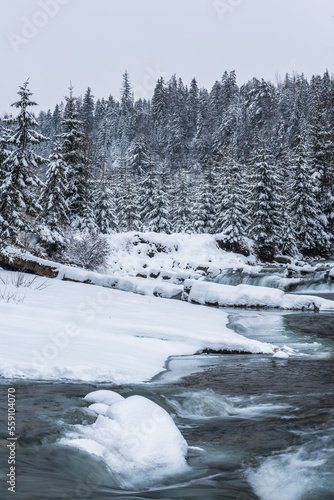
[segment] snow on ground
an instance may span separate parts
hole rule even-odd
[[[188,301],[200,304],[243,307],[267,307],[296,310],[334,310],[334,301],[324,299],[319,297],[313,296],[289,294],[285,294],[282,290],[244,284],[236,286],[224,285],[202,281],[186,280],[184,285],[186,290],[188,290]]]
[[[241,255],[223,251],[219,247],[216,240],[220,235],[200,234],[170,234],[129,232],[110,235],[108,239],[111,249],[111,253],[107,266],[107,272],[117,276],[135,276],[139,273],[149,277],[151,273],[155,276],[159,273],[158,278],[174,280],[202,277],[203,269],[210,275],[217,276],[222,269],[229,268],[242,268],[246,271],[253,272],[257,269],[252,265],[255,260],[253,256],[247,258]]]
[[[192,354],[205,348],[239,350],[257,353],[273,354],[273,348],[270,344],[248,339],[227,328],[228,316],[223,311],[155,297],[137,295],[121,291],[52,279],[36,278],[32,286],[16,288],[8,278],[16,274],[6,271],[0,271],[0,276],[9,283],[2,291],[6,290],[7,296],[13,292],[18,294],[8,301],[0,299],[1,334],[0,339],[0,375],[7,378],[21,377],[41,380],[64,379],[87,381],[123,383],[138,383],[149,380],[164,369],[166,361],[172,355]],[[38,289],[43,282],[47,286],[43,289]]]
[[[74,425],[59,442],[63,446],[73,447],[96,457],[102,461],[113,475],[118,487],[126,489],[143,488],[154,485],[167,478],[187,471],[188,467],[186,460],[188,445],[168,413],[158,405],[145,397],[134,395],[125,399],[112,391],[98,391],[88,394],[84,399],[88,401],[99,401],[99,404],[90,405],[89,410],[94,414],[98,414],[97,420],[91,425]]]

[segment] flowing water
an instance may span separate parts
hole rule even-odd
[[[189,445],[189,471],[145,491],[119,490],[112,474],[101,460],[70,447],[62,447],[58,442],[73,424],[89,425],[96,419],[87,409],[82,397],[96,389],[95,385],[67,383],[40,383],[25,381],[1,381],[0,392],[6,399],[8,386],[16,387],[18,444],[17,449],[17,491],[14,496],[17,500],[127,499],[282,500],[334,500],[334,366],[333,362],[334,342],[334,315],[322,313],[284,313],[276,311],[242,311],[230,310],[230,327],[246,336],[270,342],[286,349],[291,355],[287,360],[265,355],[205,355],[170,359],[167,371],[145,384],[134,386],[102,386],[126,396],[140,394],[156,402],[170,413]],[[1,499],[13,498],[13,493],[6,493],[7,454],[6,443],[3,438],[0,442],[0,473]],[[0,429],[6,429],[6,415],[1,412]]]

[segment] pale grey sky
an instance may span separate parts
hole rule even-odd
[[[118,99],[123,70],[128,69],[136,96],[151,97],[157,78],[161,75],[167,79],[174,73],[188,85],[194,75],[200,86],[211,88],[215,80],[219,79],[224,71],[236,70],[239,83],[243,83],[254,76],[274,81],[277,74],[304,72],[307,76],[327,70],[334,74],[334,0],[329,0],[0,0],[0,24],[1,70],[0,114],[11,110],[10,104],[16,100],[18,87],[29,76],[34,97],[42,109],[53,108],[66,94],[71,79],[75,95],[83,94],[88,85],[96,97],[107,97],[110,93]]]

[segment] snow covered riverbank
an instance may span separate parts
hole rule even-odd
[[[158,235],[151,233],[129,233],[110,236],[110,256],[106,268],[93,272],[28,256],[34,262],[50,268],[57,279],[34,278],[28,287],[29,277],[20,281],[12,271],[0,271],[0,310],[1,326],[0,349],[0,375],[7,378],[18,377],[42,380],[55,380],[106,381],[116,383],[138,383],[149,380],[166,368],[166,361],[171,356],[194,354],[205,349],[274,354],[269,335],[265,343],[248,339],[227,328],[228,317],[225,312],[192,304],[238,307],[253,307],[334,311],[334,302],[317,297],[289,295],[276,288],[246,285],[232,286],[209,282],[223,269],[235,267],[249,273],[260,270],[252,256],[248,258],[221,250],[217,243],[217,235]],[[183,299],[170,301],[166,298]]]
[[[251,340],[235,333],[226,327],[228,316],[223,311],[155,297],[147,297],[110,289],[50,279],[37,278],[33,286],[16,289],[18,293],[15,300],[6,301],[0,300],[1,333],[0,340],[0,375],[11,379],[17,377],[45,380],[66,379],[86,381],[107,381],[117,383],[137,383],[148,380],[163,370],[167,359],[173,355],[192,354],[205,348],[235,350],[273,354],[273,348],[270,344]],[[11,272],[1,271],[1,277],[11,276]],[[7,285],[7,291],[15,290],[14,285]],[[44,282],[46,286],[43,290],[37,287]]]
[[[283,265],[277,263],[271,269],[267,269],[258,263],[251,253],[249,257],[224,251],[220,247],[220,235],[198,234],[163,234],[130,232],[110,235],[106,237],[110,247],[109,256],[104,266],[92,271],[39,258],[13,250],[9,250],[9,260],[20,268],[26,266],[30,271],[66,281],[72,281],[130,292],[137,294],[157,297],[179,299],[204,305],[218,305],[222,307],[258,307],[311,310],[334,310],[334,303],[318,298],[284,294],[284,290],[303,285],[303,276],[313,276],[313,281],[323,287],[323,281],[327,279],[327,287],[330,291],[334,285],[330,262],[311,266],[302,261]],[[263,281],[266,286],[260,286]],[[309,277],[305,280],[309,284]]]

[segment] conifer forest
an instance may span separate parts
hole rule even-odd
[[[124,73],[119,97],[97,98],[89,86],[83,96],[77,96],[71,83],[64,100],[50,110],[34,113],[35,102],[29,79],[20,86],[12,114],[1,119],[0,166],[0,212],[1,244],[25,247],[33,238],[35,252],[52,257],[61,256],[73,232],[96,235],[127,231],[144,231],[168,233],[221,233],[226,250],[243,251],[252,239],[258,256],[268,262],[276,255],[330,256],[333,248],[334,230],[334,78],[327,73],[307,79],[301,74],[288,75],[276,84],[255,78],[240,87],[236,81],[236,74],[232,71],[216,81],[211,89],[199,88],[195,78],[187,85],[175,76],[168,81],[158,80],[151,100],[134,99],[129,73]]]

